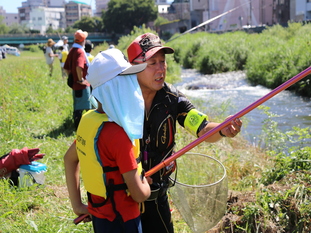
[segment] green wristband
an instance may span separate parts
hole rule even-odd
[[[193,135],[197,137],[197,133],[198,129],[204,120],[207,120],[208,116],[204,114],[195,109],[191,109],[187,114],[184,124],[185,128]]]

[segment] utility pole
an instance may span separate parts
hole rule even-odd
[[[252,1],[250,1],[250,26],[252,26]]]
[[[210,9],[209,0],[205,0],[207,1],[206,10],[205,14],[207,15],[207,19],[204,20],[206,20],[210,19],[211,15],[210,17]],[[209,25],[205,25],[205,31],[208,31],[209,27]]]

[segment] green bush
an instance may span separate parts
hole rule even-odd
[[[238,32],[222,34],[220,35],[203,32],[199,32],[194,34],[182,36],[170,42],[175,50],[175,60],[181,64],[185,68],[194,68],[204,74],[208,74],[239,70],[243,70],[248,56],[249,50],[250,49],[247,40],[247,34],[243,32]]]
[[[28,50],[31,52],[38,52],[42,49],[37,46],[39,45],[29,45],[31,46],[27,46]]]

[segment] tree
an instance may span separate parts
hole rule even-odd
[[[7,33],[12,34],[20,34],[29,33],[30,31],[30,29],[25,25],[27,24],[22,24],[14,23],[10,26],[9,27],[9,32]]]
[[[46,33],[54,33],[54,30],[52,26],[49,26],[46,31]]]
[[[82,18],[74,23],[73,28],[81,29],[81,30],[89,32],[101,32],[103,29],[103,23],[101,18],[99,17],[95,17],[83,16]]]
[[[8,28],[5,24],[4,22],[3,24],[3,19],[4,17],[0,15],[0,34],[6,34],[8,32]]]
[[[156,6],[154,0],[111,0],[108,4],[108,10],[102,14],[102,18],[105,26],[105,28],[108,32],[121,33],[129,33],[133,28],[135,26],[139,27],[140,26],[156,19],[158,14],[158,11]]]

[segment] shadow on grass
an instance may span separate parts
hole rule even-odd
[[[65,137],[73,136],[75,133],[76,132],[75,127],[73,121],[71,117],[67,117],[63,122],[63,124],[58,127],[59,128],[54,129],[47,134],[45,135],[34,135],[33,137],[35,138],[42,139],[45,137],[49,137],[57,139],[60,135],[67,136]]]

